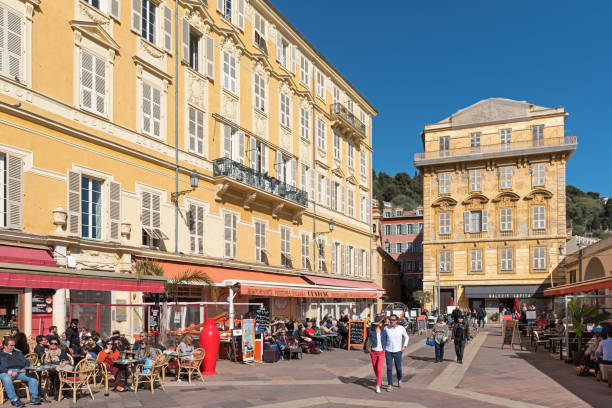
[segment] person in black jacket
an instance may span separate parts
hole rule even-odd
[[[464,321],[463,316],[459,316],[456,320],[453,326],[451,333],[454,340],[455,351],[457,358],[457,362],[462,365],[463,356],[466,342],[469,337],[467,324]]]
[[[8,398],[13,406],[19,407],[23,407],[25,404],[19,400],[14,388],[13,381],[18,380],[28,384],[31,397],[30,405],[40,405],[41,403],[38,393],[38,382],[36,376],[30,373],[26,373],[25,368],[30,364],[25,358],[23,353],[15,348],[15,338],[11,337],[6,337],[3,342],[3,349],[0,353],[0,379]]]
[[[70,323],[70,327],[67,328],[65,333],[66,335],[66,345],[72,354],[75,355],[81,354],[80,340],[78,327],[79,319],[72,319]]]
[[[46,337],[42,335],[38,335],[36,338],[36,345],[34,349],[34,351],[40,359],[41,358],[42,358],[48,348],[48,342]]]

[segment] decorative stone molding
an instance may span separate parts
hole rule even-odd
[[[253,71],[259,75],[265,78],[266,82],[268,82],[270,77],[270,71],[262,64],[261,60],[256,60],[253,65]]]
[[[268,120],[266,116],[259,111],[255,109],[254,110],[254,130],[255,134],[263,138],[266,138],[267,132],[266,132],[268,124],[267,125]]]
[[[129,238],[131,233],[131,223],[125,221],[121,223],[121,234],[122,240],[126,241],[130,239]]]
[[[53,224],[56,225],[56,230],[53,232],[57,235],[64,234],[64,229],[67,224],[67,211],[63,209],[61,205],[53,210]]]
[[[302,217],[306,210],[304,209],[296,212],[293,217],[292,222],[297,225],[298,225],[301,223]]]
[[[239,102],[238,98],[230,93],[223,90],[221,94],[222,95],[221,106],[221,115],[225,117],[235,123],[239,123],[239,105],[238,107]]]
[[[228,36],[223,36],[221,42],[221,48],[233,54],[234,54],[237,59],[240,59],[242,53],[242,49],[239,47],[231,36],[227,35]]]
[[[163,58],[165,56],[165,52],[158,48],[141,37],[139,37],[139,48],[143,50],[149,55],[154,58],[159,59]]]
[[[313,114],[312,113],[313,104],[305,97],[304,96],[300,97],[300,107],[305,109],[309,110],[309,114]]]
[[[103,27],[108,33],[112,34],[112,26],[110,17],[106,16],[96,9],[83,1],[79,1],[79,10],[81,15]]]
[[[272,212],[272,216],[274,219],[278,219],[280,211],[284,208],[285,204],[284,202],[281,202],[279,203],[273,207]]]
[[[302,140],[300,140],[300,149],[299,147],[300,161],[305,164],[306,164],[310,167],[312,167],[312,150],[310,144]]]
[[[280,142],[280,146],[284,149],[290,151],[292,151],[292,134],[291,130],[281,125],[280,130],[280,136],[279,134]]]
[[[210,25],[205,23],[205,22],[202,18],[201,14],[195,10],[188,10],[186,14],[186,18],[188,21],[191,27],[195,28],[198,31],[205,37],[209,35],[210,31]]]
[[[253,193],[248,193],[244,195],[243,200],[243,207],[244,209],[249,210],[252,203],[256,198],[257,197],[257,193],[255,192],[251,192]]]
[[[250,1],[246,1],[245,4],[245,17],[251,21],[254,21],[254,17],[255,11]]]
[[[187,96],[188,102],[198,107],[202,110],[207,111],[208,91],[208,82],[201,76],[189,69],[186,69],[187,75]]]
[[[223,196],[227,191],[229,187],[229,182],[225,182],[215,186],[215,200],[217,201],[221,201],[223,200]]]
[[[287,81],[281,81],[279,84],[280,93],[281,92],[287,94],[292,97],[294,96],[295,92],[293,88],[291,87]]]

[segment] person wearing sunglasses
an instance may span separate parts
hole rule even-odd
[[[388,384],[387,391],[391,391],[393,384],[393,365],[395,365],[398,382],[398,387],[402,386],[401,382],[402,376],[402,354],[405,350],[409,341],[409,337],[404,327],[398,324],[398,317],[394,315],[389,316],[390,325],[385,328],[387,336],[387,343],[385,347],[385,357],[387,369],[387,376]]]
[[[71,371],[73,367],[69,362],[69,358],[66,352],[59,345],[59,340],[55,338],[49,342],[49,346],[42,358],[44,364],[55,366],[57,370],[64,370]],[[52,389],[51,395],[55,395],[59,389],[59,376],[57,371],[49,370],[48,372],[51,379]]]

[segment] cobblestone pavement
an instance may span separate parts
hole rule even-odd
[[[375,381],[368,356],[360,351],[335,350],[318,355],[304,355],[303,360],[283,361],[273,364],[260,364],[248,365],[219,361],[217,368],[219,375],[206,378],[205,382],[195,381],[190,385],[186,382],[167,382],[165,392],[157,388],[154,395],[148,391],[113,393],[106,397],[100,392],[95,393],[95,400],[82,396],[75,405],[69,400],[47,404],[50,408],[75,406],[92,408],[101,407],[168,408],[173,407],[190,408],[194,407],[227,408],[255,407],[260,408],[384,407],[405,408],[433,407],[450,408],[473,407],[609,407],[612,401],[612,390],[592,378],[576,377],[574,367],[551,357],[544,351],[537,352],[502,349],[499,328],[489,327],[468,344],[462,365],[456,364],[452,344],[447,345],[445,361],[439,365],[434,362],[433,348],[424,345],[424,336],[412,336],[404,357],[403,372],[403,387],[379,394],[374,393]]]

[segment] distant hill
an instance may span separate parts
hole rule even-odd
[[[602,199],[597,192],[585,192],[569,184],[566,188],[567,212],[567,219],[568,227],[571,226],[574,235],[590,235],[602,238],[612,234],[612,199]],[[384,172],[377,173],[373,170],[373,195],[379,202],[388,201],[407,210],[411,210],[422,204],[422,176],[417,171],[412,178],[408,173],[401,172],[392,177]]]

